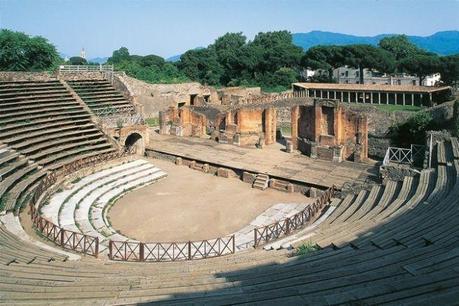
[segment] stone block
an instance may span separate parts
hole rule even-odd
[[[209,171],[209,163],[208,165],[207,163],[203,165],[202,168],[202,169],[204,173],[208,173]]]
[[[217,176],[222,177],[229,178],[230,176],[230,174],[229,169],[223,168],[218,168],[217,172]]]
[[[289,193],[293,193],[295,190],[295,186],[291,183],[290,182],[287,186],[287,190]]]
[[[293,145],[291,141],[287,141],[286,146],[286,152],[289,153],[293,153],[294,149]]]
[[[194,160],[189,163],[189,168],[194,169],[196,165],[196,160],[195,162]]]
[[[309,190],[309,197],[314,198],[316,198],[319,194],[319,192],[317,188],[311,187]]]
[[[177,157],[175,160],[175,164],[178,165],[182,165],[183,163],[183,161],[181,157]]]
[[[243,182],[251,184],[253,184],[253,182],[254,182],[256,178],[256,174],[251,173],[244,171],[242,177]]]

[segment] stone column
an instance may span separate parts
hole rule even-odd
[[[381,104],[381,92],[378,92],[378,104]]]
[[[371,92],[370,93],[370,103],[373,104],[373,94],[375,93]]]
[[[298,105],[291,108],[291,141],[293,149],[297,149],[298,147],[298,129],[299,111],[299,107]]]
[[[415,103],[414,102],[414,95],[412,92],[411,97],[411,104],[413,107]]]
[[[403,93],[402,95],[403,101],[403,105],[406,105],[406,93]]]
[[[389,103],[389,92],[386,92],[386,105],[390,104]]]

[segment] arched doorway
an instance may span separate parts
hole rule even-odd
[[[144,141],[142,137],[143,136],[136,132],[131,134],[126,138],[125,143],[125,150],[129,152],[141,155],[143,155],[145,151]]]

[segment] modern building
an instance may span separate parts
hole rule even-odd
[[[398,85],[428,86],[434,86],[439,82],[441,77],[439,73],[427,76],[423,80],[421,85],[419,81],[419,77],[406,74],[398,74],[394,75],[384,74],[374,70],[367,69],[363,69],[364,77],[364,84]],[[360,84],[360,73],[359,69],[343,66],[333,70],[333,78],[337,83],[344,84]],[[303,78],[308,80],[313,77],[328,75],[328,71],[321,69],[316,70],[306,69],[302,74]]]
[[[400,85],[427,86],[433,86],[440,81],[440,73],[435,74],[427,76],[423,79],[422,84],[419,83],[419,77],[411,75],[405,74],[398,74],[394,75],[384,74],[374,70],[367,69],[363,69],[364,75],[364,84]],[[338,68],[333,71],[333,77],[337,83],[344,84],[360,84],[360,73],[359,69],[344,66]]]
[[[452,96],[452,90],[450,86],[434,87],[407,85],[390,85],[368,84],[346,84],[324,83],[293,83],[292,86],[294,92],[304,91],[308,97],[329,99],[338,100],[341,102],[358,103],[379,104],[405,105],[422,106],[430,106],[447,101]]]

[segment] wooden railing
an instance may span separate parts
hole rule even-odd
[[[309,205],[302,211],[292,216],[266,226],[259,227],[254,229],[254,247],[273,241],[281,237],[286,236],[295,231],[312,222],[317,213],[321,211],[326,204],[330,202],[335,192],[335,186],[333,186],[325,191],[314,203]]]
[[[64,229],[54,224],[40,215],[33,204],[30,202],[30,212],[33,225],[40,234],[62,248],[93,256],[98,257],[99,253],[99,238],[72,231]]]
[[[155,262],[192,260],[210,258],[235,253],[235,236],[233,235],[228,237],[199,241],[180,242],[160,243],[150,243],[122,241],[109,241],[109,257],[112,260],[127,261],[138,261],[143,262],[148,261]]]
[[[103,154],[78,160],[72,163],[67,164],[45,176],[35,190],[33,197],[30,204],[30,212],[33,225],[41,235],[50,240],[62,248],[97,257],[99,253],[99,238],[64,229],[41,216],[38,210],[40,206],[39,200],[42,196],[52,185],[56,183],[59,177],[64,177],[83,168],[91,167],[104,162],[126,156],[127,152],[116,152],[112,153]]]

